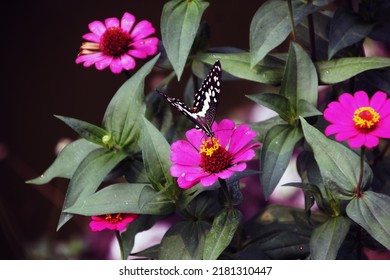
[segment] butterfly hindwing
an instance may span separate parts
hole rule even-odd
[[[197,126],[195,127],[202,129],[206,135],[210,137],[214,135],[211,128],[216,116],[219,93],[220,93],[221,65],[219,61],[216,62],[211,69],[206,78],[203,82],[201,88],[195,93],[194,98],[194,104],[193,108],[187,107],[183,102],[176,98],[169,97],[165,93],[158,91],[158,93],[164,97],[168,102],[189,119]]]

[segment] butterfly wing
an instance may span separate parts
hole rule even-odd
[[[215,134],[212,131],[211,127],[215,119],[217,108],[218,99],[220,91],[221,65],[219,61],[216,62],[211,69],[206,78],[203,82],[201,88],[195,93],[194,100],[194,107],[192,108],[187,107],[183,102],[176,98],[169,97],[164,93],[157,90],[158,93],[162,96],[174,107],[183,114],[197,126],[195,127],[202,129],[209,138]]]
[[[208,74],[206,78],[203,82],[201,88],[195,93],[194,100],[194,108],[196,108],[197,116],[202,119],[202,123],[207,126],[211,129],[213,123],[217,112],[217,107],[220,90],[221,70],[221,65],[219,61],[216,61]]]

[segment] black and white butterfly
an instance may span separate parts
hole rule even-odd
[[[195,123],[196,127],[202,129],[207,136],[210,137],[214,136],[214,132],[212,130],[212,125],[215,119],[216,114],[217,110],[218,99],[220,91],[221,70],[222,71],[220,62],[216,61],[205,79],[202,84],[199,90],[195,93],[194,98],[193,108],[187,107],[183,102],[176,98],[169,97],[165,93],[158,91],[158,93],[164,97],[167,101],[179,111],[183,114],[194,123]]]

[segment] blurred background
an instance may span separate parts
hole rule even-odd
[[[144,19],[150,21],[156,29],[156,36],[161,38],[159,23],[163,5],[166,1],[145,0],[141,1],[122,0],[118,1],[86,0],[48,1],[50,0],[24,1],[9,1],[1,8],[2,29],[1,36],[2,72],[0,112],[3,123],[0,135],[0,259],[61,259],[66,258],[99,259],[110,258],[110,241],[113,236],[111,232],[92,233],[88,227],[89,217],[76,217],[56,233],[56,227],[68,181],[57,178],[47,185],[39,186],[25,184],[26,180],[39,176],[54,160],[59,149],[65,144],[77,138],[77,134],[52,115],[60,115],[69,116],[100,125],[106,107],[116,91],[127,78],[124,74],[114,75],[109,70],[97,71],[94,67],[88,68],[74,64],[82,41],[81,35],[89,32],[88,24],[95,20],[103,20],[109,17],[121,17],[126,10],[135,15],[138,21]],[[247,50],[249,46],[249,32],[250,20],[262,1],[245,1],[237,14],[237,0],[213,0],[202,18],[209,23],[211,31],[211,46],[233,46]],[[223,90],[224,98],[220,98],[219,117],[230,115],[238,116],[253,104],[243,95],[258,93],[255,83],[245,82],[225,82]],[[160,78],[164,73],[151,74],[150,79]],[[173,87],[172,95],[180,96],[181,92]],[[152,89],[151,82],[146,82],[146,92]],[[185,76],[179,86],[183,87],[186,81]],[[144,63],[140,60],[135,71]]]

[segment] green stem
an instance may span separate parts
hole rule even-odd
[[[220,178],[218,178],[219,182],[221,186],[221,188],[220,188],[224,194],[225,198],[226,205],[229,209],[233,208],[233,205],[231,201],[229,191],[225,180]]]
[[[124,252],[123,243],[120,232],[117,230],[115,231],[117,240],[120,248],[121,259],[124,260],[128,259],[126,258],[125,257]]]
[[[356,195],[359,199],[362,195],[361,190],[362,181],[363,179],[364,169],[364,160],[365,150],[365,146],[362,146],[360,156],[360,173],[358,181],[356,188]]]
[[[291,0],[286,1],[288,2],[289,15],[291,28],[292,32],[292,38],[293,36],[292,40],[295,41],[296,39],[296,32],[294,23],[293,12],[292,4]]]

